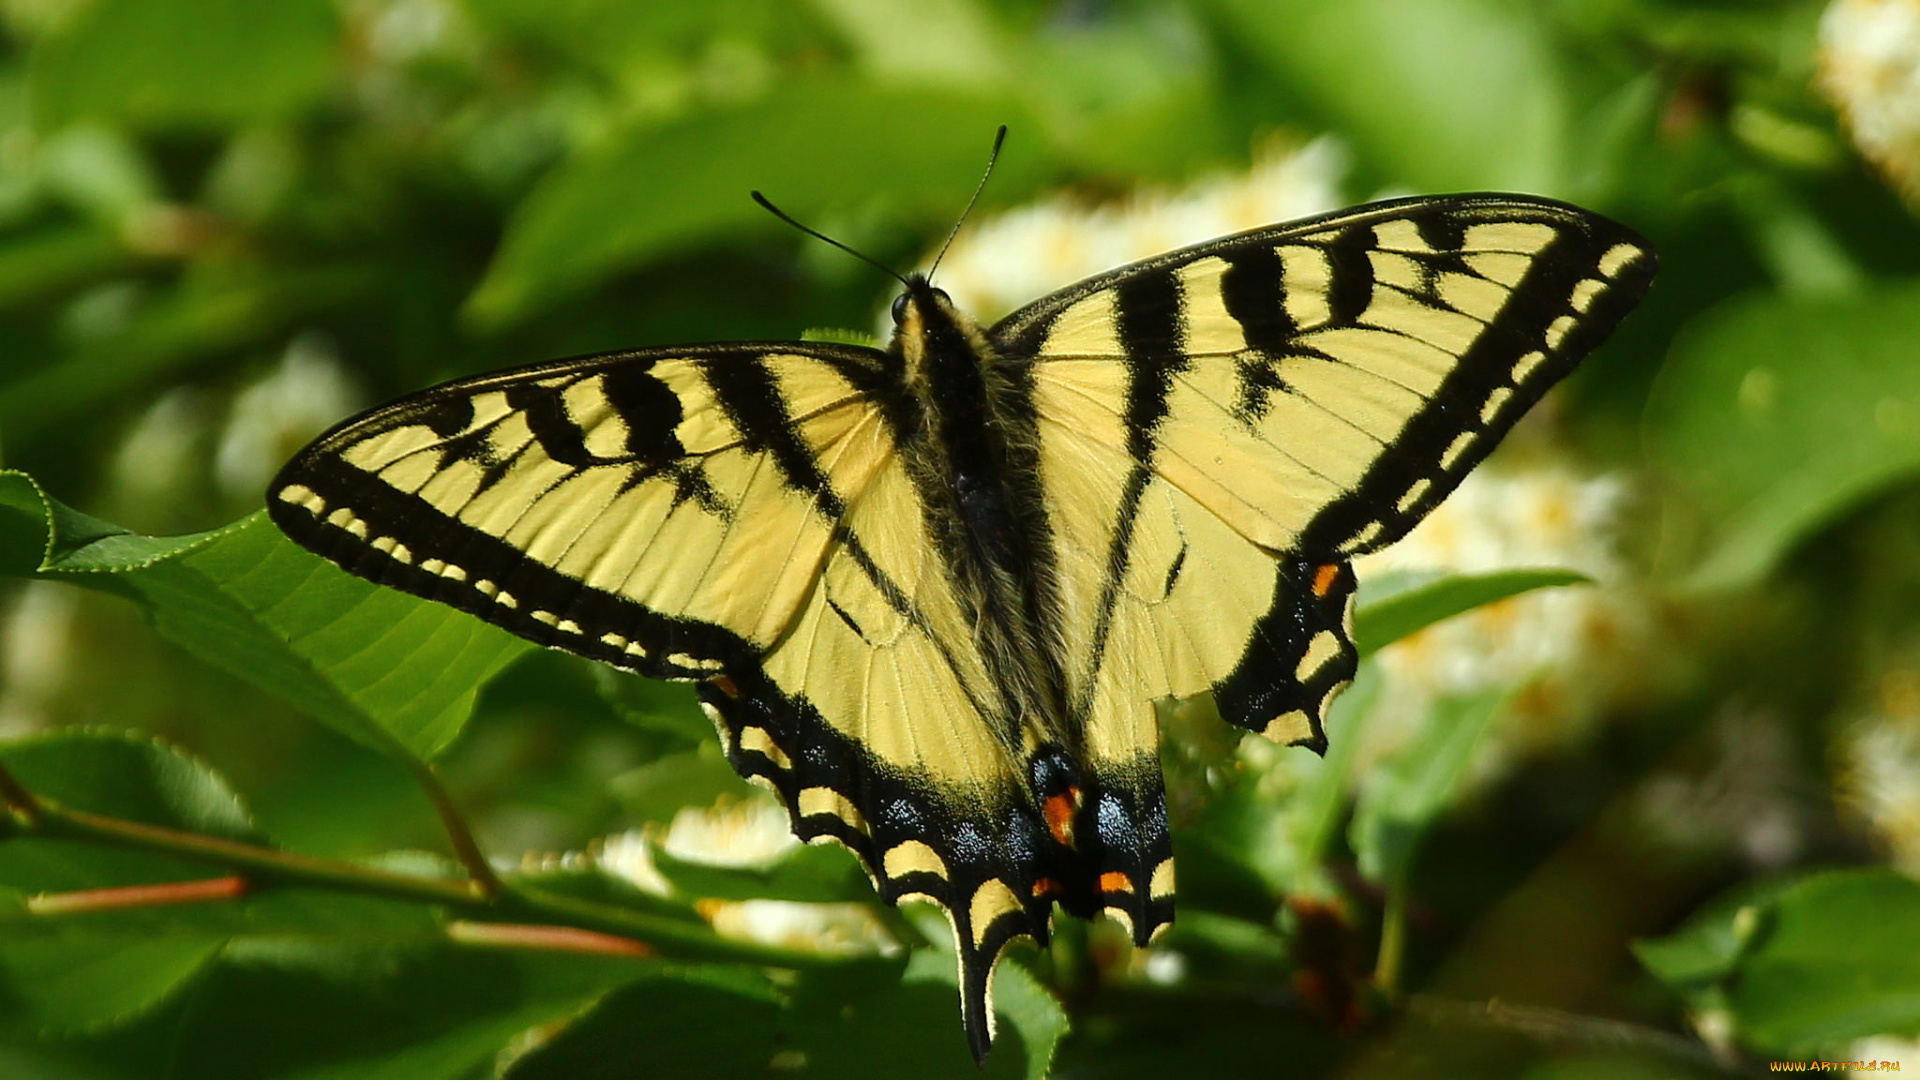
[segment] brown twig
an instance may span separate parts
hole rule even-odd
[[[478,895],[473,882],[398,873],[356,863],[324,859],[228,839],[95,814],[31,795],[16,783],[5,789],[8,803],[21,818],[16,836],[60,838],[168,854],[238,872],[246,879],[241,893],[272,886],[308,886],[436,905],[483,922],[517,921],[546,924],[563,938],[569,929],[619,937],[677,958],[798,969],[844,964],[843,958],[764,945],[720,936],[701,923],[650,915],[627,908],[500,882],[493,896]],[[119,908],[145,888],[151,902],[228,899],[233,897],[187,896],[191,889],[162,885],[95,891],[118,895],[94,898],[92,910],[117,898]],[[69,901],[40,917],[60,917],[88,906]],[[22,805],[33,808],[31,821],[19,814]]]
[[[467,872],[474,888],[482,898],[491,901],[503,895],[503,885],[479,846],[463,816],[430,764],[409,754],[402,758],[432,804],[445,830],[457,860]]]

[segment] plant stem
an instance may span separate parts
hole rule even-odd
[[[0,768],[0,801],[23,829],[31,829],[37,822],[40,812],[40,802],[10,774],[4,768]]]
[[[1386,900],[1382,920],[1381,936],[1373,978],[1376,989],[1390,1001],[1398,1001],[1400,997],[1400,969],[1404,955],[1407,924],[1407,885],[1405,873],[1389,874],[1386,884]]]
[[[89,813],[31,794],[0,768],[0,793],[16,817],[14,837],[43,836],[163,853],[244,873],[250,881],[263,885],[318,887],[444,907],[464,916],[485,921],[538,922],[627,937],[641,942],[665,956],[687,960],[744,963],[792,969],[827,967],[847,962],[842,958],[763,945],[719,936],[702,923],[665,918],[610,904],[560,895],[495,879],[497,891],[489,897],[472,882],[397,873],[355,863],[313,857],[238,841]]]
[[[489,900],[500,897],[504,887],[480,848],[464,818],[430,764],[408,753],[402,758],[434,807],[448,836],[456,858],[467,872],[479,894]]]

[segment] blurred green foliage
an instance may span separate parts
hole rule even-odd
[[[1530,682],[1441,699],[1399,756],[1374,763],[1354,750],[1384,693],[1370,670],[1339,707],[1328,757],[1282,792],[1227,739],[1204,706],[1164,712],[1183,914],[1159,955],[1135,960],[1106,926],[1061,925],[1055,946],[1003,966],[994,1075],[1708,1076],[1788,1055],[1842,1058],[1854,1038],[1919,1034],[1920,894],[1845,805],[1844,719],[1920,707],[1900,694],[1920,641],[1919,228],[1813,90],[1818,3],[1807,0],[1281,0],[652,0],[0,0],[0,447],[12,472],[0,475],[0,764],[28,790],[76,812],[311,855],[437,887],[455,879],[423,763],[431,761],[481,844],[541,908],[661,928],[656,957],[502,943],[458,904],[284,882],[226,901],[45,914],[36,895],[217,877],[205,862],[0,827],[0,1075],[26,1077],[977,1075],[961,1041],[944,926],[885,912],[908,954],[762,965],[707,929],[695,901],[768,897],[863,904],[871,894],[844,852],[812,848],[748,870],[656,856],[667,898],[542,852],[584,851],[599,838],[744,793],[687,694],[529,648],[464,616],[366,586],[293,548],[253,512],[276,464],[350,409],[472,371],[620,347],[869,328],[888,295],[872,269],[800,238],[749,202],[748,189],[884,262],[905,267],[939,242],[971,188],[995,125],[1013,131],[982,214],[1064,188],[1094,198],[1241,169],[1261,149],[1332,133],[1349,151],[1348,195],[1509,188],[1563,197],[1625,221],[1655,240],[1664,268],[1644,306],[1556,397],[1565,456],[1638,479],[1625,537],[1684,676],[1616,699],[1594,735],[1532,755],[1489,788],[1468,783],[1496,716],[1537,691]],[[1373,648],[1464,608],[1579,575],[1532,573],[1368,584],[1361,628]]]

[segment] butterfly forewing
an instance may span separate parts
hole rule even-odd
[[[1076,697],[1094,729],[1114,725],[1116,745],[1141,738],[1140,697],[1213,691],[1227,719],[1285,742],[1321,743],[1323,712],[1356,663],[1347,620],[1353,586],[1347,559],[1396,540],[1452,490],[1540,396],[1604,338],[1644,292],[1655,268],[1651,249],[1635,234],[1601,217],[1552,201],[1509,195],[1398,200],[1212,242],[1119,269],[1035,302],[992,329],[994,341],[1032,387],[1045,504],[1059,545],[1063,626]]]
[[[997,739],[996,695],[921,496],[897,451],[901,390],[882,353],[833,346],[780,344],[649,351],[581,359],[448,384],[371,411],[323,436],[286,466],[269,490],[270,515],[289,536],[362,576],[467,610],[533,640],[654,676],[702,679],[701,697],[738,771],[775,789],[803,839],[831,835],[859,853],[887,898],[921,895],[950,909],[961,954],[968,1026],[981,1053],[992,1024],[987,981],[1002,945],[1014,935],[1045,936],[1048,902],[1034,897],[1036,813],[1025,798],[1021,765]]]

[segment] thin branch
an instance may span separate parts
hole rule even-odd
[[[745,963],[792,969],[831,967],[847,963],[847,958],[786,949],[722,937],[702,923],[650,915],[627,908],[502,882],[491,899],[477,893],[472,882],[402,874],[354,863],[318,858],[233,840],[114,818],[66,807],[53,800],[26,795],[35,815],[13,835],[69,839],[173,855],[245,874],[251,890],[271,885],[315,887],[434,905],[486,922],[510,921],[544,923],[631,939],[668,956],[691,960]],[[10,792],[9,805],[20,811]],[[12,790],[27,795],[16,783]]]
[[[1434,1025],[1483,1028],[1522,1036],[1548,1046],[1597,1050],[1627,1050],[1648,1053],[1723,1070],[1730,1067],[1703,1044],[1668,1031],[1620,1020],[1583,1015],[1545,1007],[1516,1005],[1498,1000],[1470,1001],[1416,993],[1407,1000],[1408,1016]]]
[[[29,915],[50,916],[235,899],[247,894],[251,888],[245,876],[231,875],[225,877],[192,881],[104,888],[42,894],[28,897],[24,906]]]
[[[632,938],[562,926],[478,922],[456,919],[447,924],[446,931],[451,939],[468,945],[650,958],[656,955],[651,947]]]
[[[505,888],[480,848],[463,816],[430,764],[409,754],[402,758],[432,804],[447,834],[456,858],[471,878],[474,887],[483,899],[494,900],[503,893]]]
[[[12,815],[18,818],[22,826],[30,829],[35,825],[39,816],[39,803],[35,796],[17,781],[4,767],[0,767],[0,801]]]

